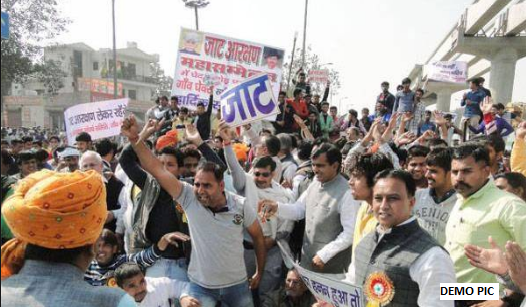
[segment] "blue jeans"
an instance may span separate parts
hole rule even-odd
[[[215,307],[218,302],[222,302],[221,307],[252,307],[254,306],[250,289],[247,281],[246,281],[237,285],[219,289],[208,289],[200,286],[194,283],[190,283],[189,295],[199,300],[201,307]]]
[[[176,260],[170,259],[159,259],[154,265],[146,270],[146,276],[156,278],[162,277],[166,277],[172,279],[189,282],[187,274],[187,268],[186,259],[180,259]]]

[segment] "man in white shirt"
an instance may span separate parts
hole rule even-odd
[[[400,170],[384,170],[376,176],[373,192],[373,212],[379,223],[375,231],[371,232],[362,239],[355,250],[355,257],[346,280],[353,284],[363,287],[367,301],[372,304],[403,306],[454,306],[454,301],[440,301],[440,283],[455,283],[456,279],[452,261],[446,251],[425,231],[418,224],[415,217],[411,217],[411,211],[415,203],[414,194],[416,190],[416,185],[412,177],[408,172]]]
[[[315,150],[312,155],[312,167],[316,176],[311,184],[295,203],[281,203],[270,200],[259,201],[258,209],[265,219],[275,214],[280,218],[292,220],[299,220],[305,218],[306,224],[302,248],[301,265],[307,269],[314,270],[322,273],[341,274],[348,268],[351,260],[351,248],[357,211],[360,204],[354,200],[346,180],[340,173],[342,159],[340,150],[333,145],[324,143]]]
[[[164,277],[160,278],[151,278],[145,277],[144,273],[141,269],[138,264],[129,262],[121,265],[115,272],[115,278],[117,285],[133,297],[138,306],[145,307],[172,307],[173,303],[179,301],[179,297],[189,284],[185,282]],[[181,305],[186,306],[198,303],[196,299],[186,296],[181,301]]]

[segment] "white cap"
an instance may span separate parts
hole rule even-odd
[[[71,157],[80,157],[80,153],[77,149],[70,147],[66,147],[63,151],[59,153],[59,158],[64,159],[62,158]]]

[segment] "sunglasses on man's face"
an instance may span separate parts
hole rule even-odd
[[[254,173],[255,177],[259,177],[261,176],[265,178],[266,178],[270,177],[271,173],[267,172],[256,172]]]

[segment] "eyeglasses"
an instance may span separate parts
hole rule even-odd
[[[64,160],[66,162],[73,162],[77,161],[77,158],[75,157],[65,157]]]
[[[255,177],[259,177],[261,176],[265,178],[266,178],[270,177],[271,173],[267,172],[263,173],[264,172],[255,172],[254,175]]]
[[[189,168],[194,168],[198,166],[198,163],[193,164],[187,163],[189,164],[184,164],[184,167]]]

